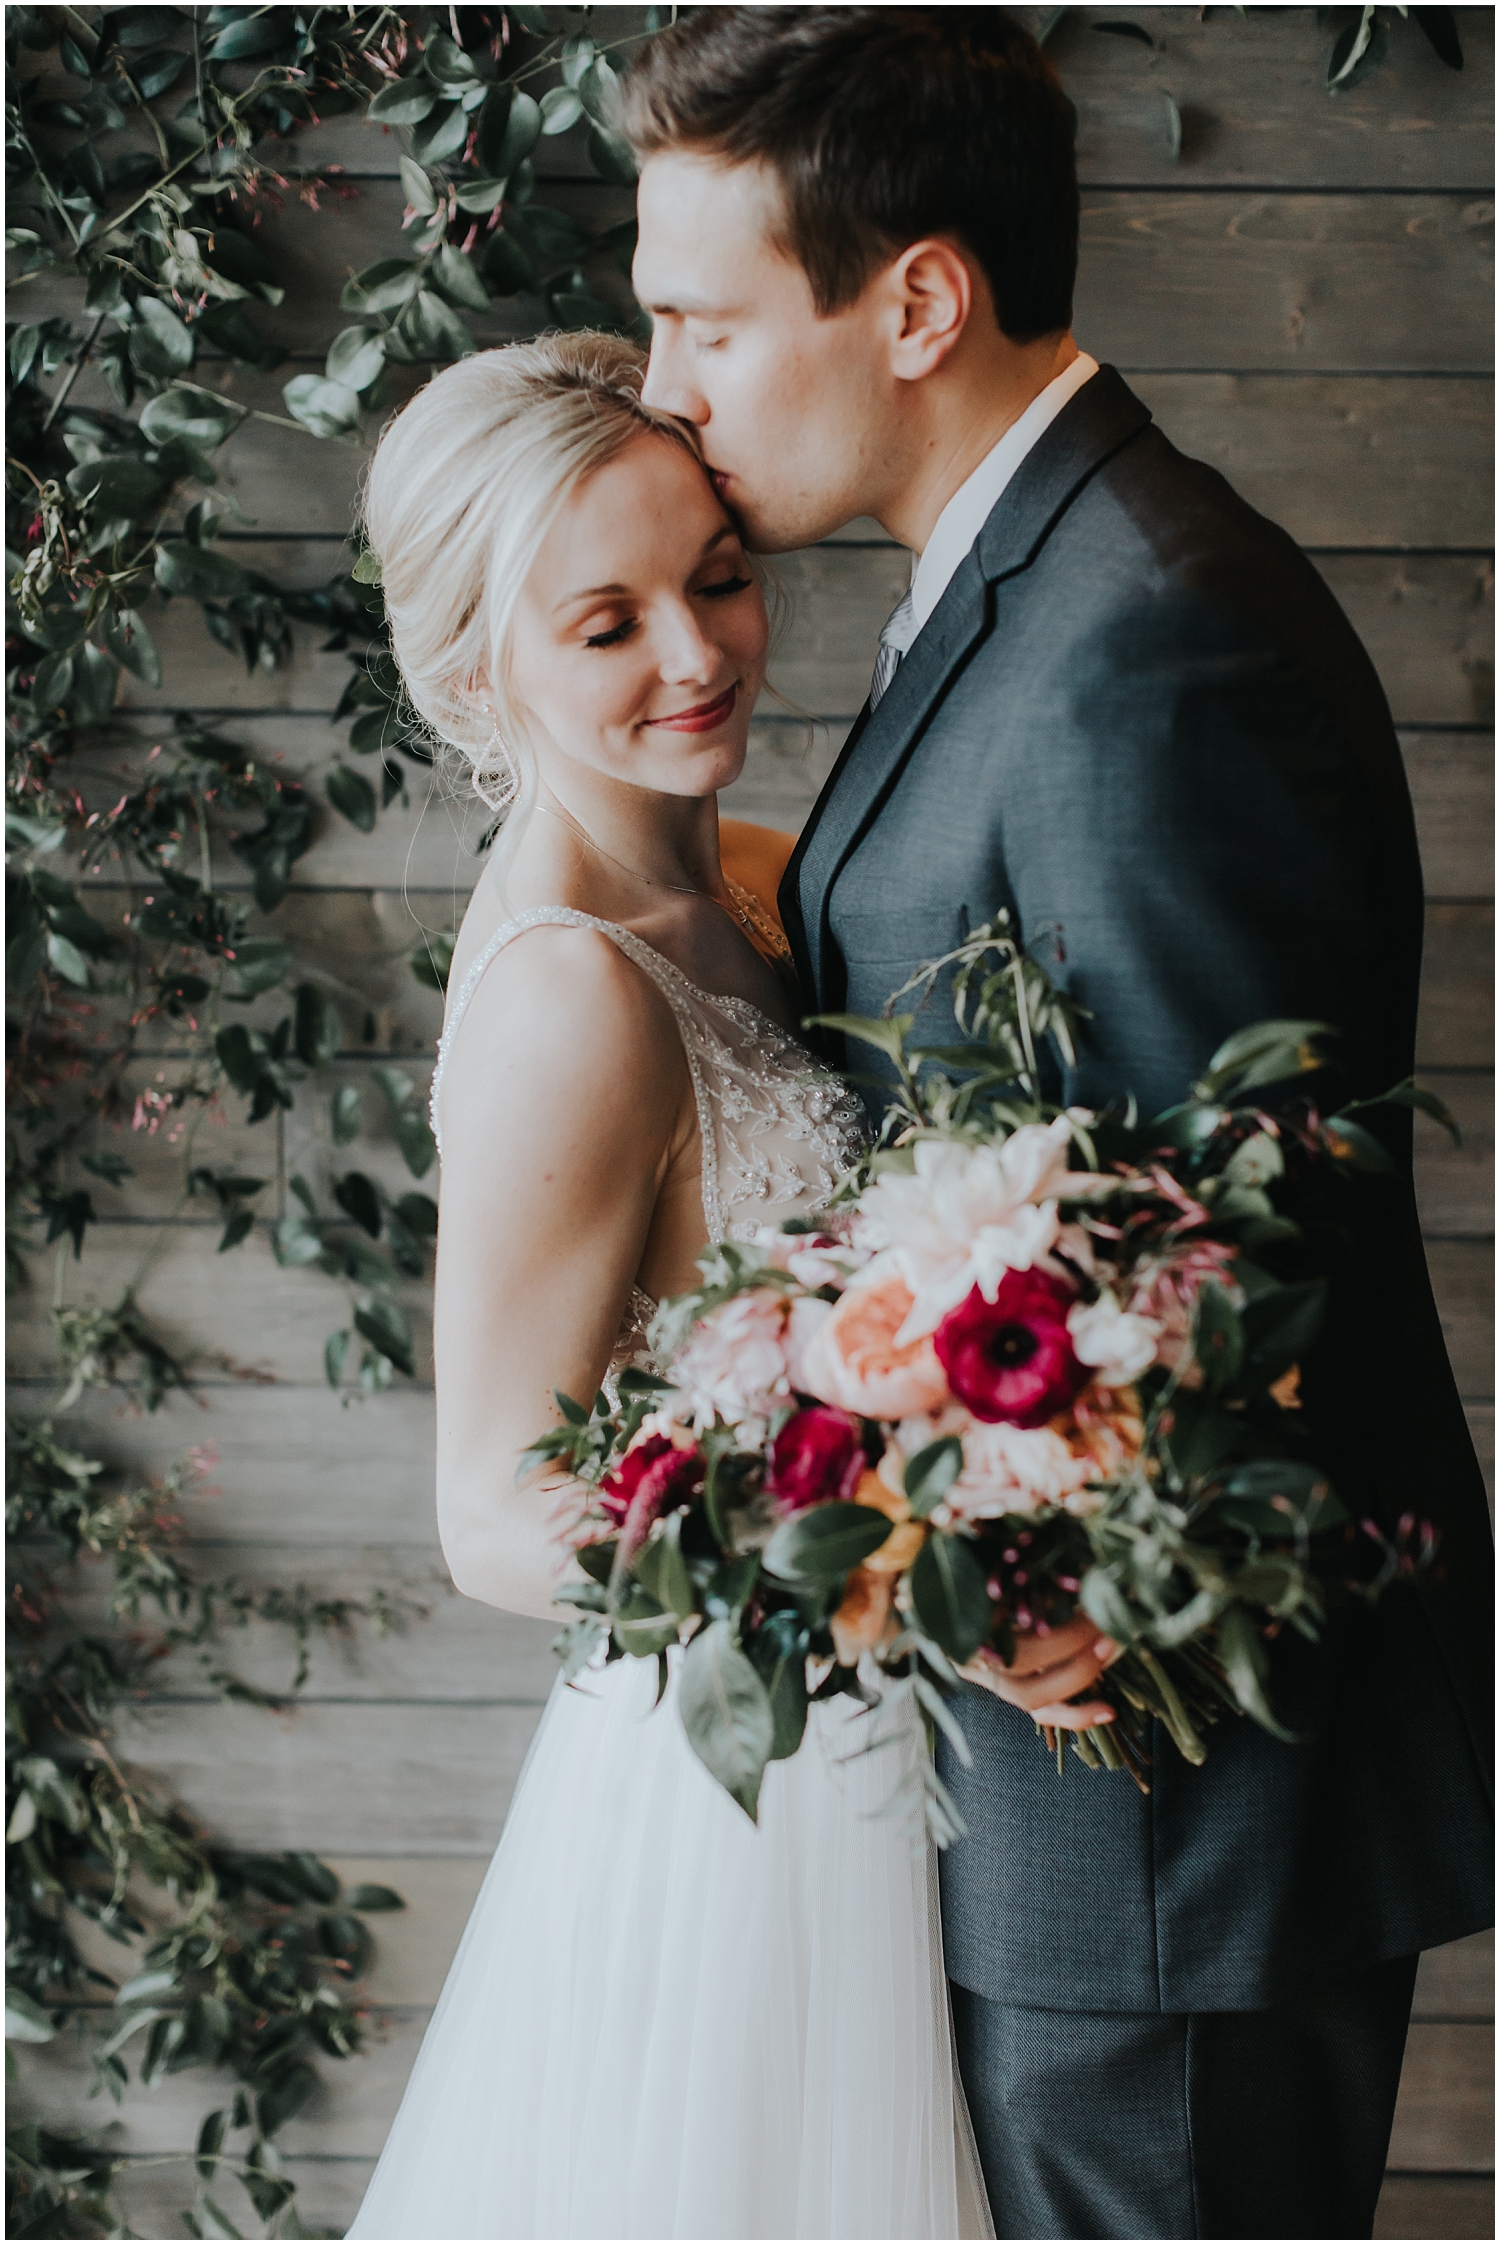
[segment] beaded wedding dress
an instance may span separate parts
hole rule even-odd
[[[902,1757],[925,1751],[917,1737],[862,1754],[864,1715],[845,1699],[814,1706],[802,1751],[768,1770],[756,1827],[716,1784],[690,1750],[675,1708],[675,1678],[657,1708],[655,1663],[623,1660],[554,1687],[523,1768],[503,1831],[350,2238],[386,2239],[944,2238],[993,2236],[952,2048],[932,1851],[894,1802]],[[494,934],[463,980],[440,1049],[434,1089],[474,988],[497,951],[538,925],[592,928],[613,940],[666,997],[683,1036],[702,1134],[702,1206],[709,1239],[730,1238],[817,1208],[859,1149],[858,1109],[833,1077],[751,1003],[702,991],[631,931],[565,907],[525,911]],[[615,1363],[639,1351],[653,1303],[635,1295]]]

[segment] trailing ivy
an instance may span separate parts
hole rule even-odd
[[[18,2046],[77,2040],[107,2097],[191,2068],[228,2068],[235,2086],[176,2161],[190,2234],[237,2235],[224,2195],[233,2175],[273,2234],[303,2235],[274,2139],[315,2085],[314,2060],[359,2050],[368,1913],[401,1905],[386,1889],[343,1891],[316,1857],[227,1851],[151,1775],[120,1758],[114,1718],[170,1658],[195,1662],[199,1688],[272,1706],[297,1695],[315,1638],[401,1625],[415,1609],[383,1590],[363,1602],[195,1572],[175,1512],[193,1463],[138,1480],[99,1457],[65,1418],[95,1388],[122,1391],[148,1412],[195,1375],[141,1308],[143,1286],[179,1220],[212,1216],[226,1257],[260,1233],[282,1267],[336,1282],[345,1301],[321,1355],[326,1378],[350,1400],[416,1374],[419,1353],[405,1294],[429,1272],[437,1206],[423,1186],[436,1156],[417,1077],[393,1063],[350,1076],[335,1063],[377,1041],[367,1002],[301,934],[292,901],[297,865],[332,818],[368,835],[429,755],[402,711],[378,587],[358,565],[311,591],[248,567],[224,468],[250,422],[274,422],[293,444],[354,443],[422,372],[474,349],[474,323],[500,310],[506,329],[630,323],[630,222],[596,235],[544,198],[537,145],[587,116],[590,159],[605,181],[628,186],[631,159],[607,121],[612,66],[584,8],[11,7],[6,10],[8,219],[15,307],[7,332],[8,1279],[24,1287],[48,1250],[59,1383],[46,1417],[15,1427],[11,1459],[10,2033]],[[313,211],[355,191],[336,169],[296,166],[305,128],[358,112],[399,131],[406,214],[387,255],[329,295],[323,371],[292,373],[273,412],[233,394],[284,365],[278,315],[291,287],[259,217],[295,198]],[[237,678],[285,664],[300,630],[350,659],[345,749],[319,788],[175,698],[152,628],[168,601],[196,608],[223,675],[212,704],[233,705]],[[24,2127],[9,2141],[10,2235],[126,2235],[124,2160],[80,2131]],[[323,1103],[333,1146],[352,1147],[377,1100],[412,1180],[398,1193],[357,1167],[334,1173],[326,1202],[297,1174],[277,1211],[274,1145],[239,1166],[214,1159],[202,1126],[236,1116],[252,1130],[312,1100]],[[139,1264],[107,1301],[70,1298],[70,1269],[88,1286],[95,1226],[134,1217]],[[251,1622],[287,1632],[294,1656],[285,1694],[269,1695],[236,1672],[226,1640]],[[443,939],[391,950],[441,989],[452,947]],[[176,710],[170,717],[128,706],[144,687]],[[98,1961],[111,1940],[127,1944],[118,1973]]]

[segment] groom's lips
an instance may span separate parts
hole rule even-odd
[[[733,709],[738,689],[737,681],[715,700],[668,716],[644,722],[654,727],[695,733],[710,731],[723,723]]]

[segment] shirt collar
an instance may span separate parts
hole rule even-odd
[[[947,502],[914,569],[911,585],[913,636],[925,625],[1010,480],[1043,433],[1072,397],[1098,370],[1098,362],[1082,351],[1034,399]]]

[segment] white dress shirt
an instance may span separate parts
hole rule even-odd
[[[1071,398],[1098,370],[1098,363],[1082,351],[1034,399],[947,502],[914,569],[911,587],[912,615],[911,640],[925,625],[1005,488],[1037,441]]]

